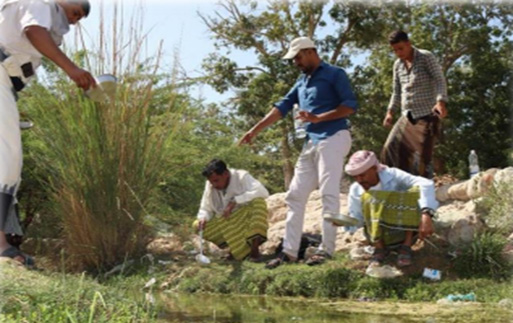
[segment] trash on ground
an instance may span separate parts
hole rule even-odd
[[[380,266],[376,266],[370,265],[366,270],[366,275],[376,278],[393,278],[404,275],[403,274],[403,272],[395,267],[388,265]]]
[[[433,280],[441,280],[441,271],[436,269],[426,268],[424,268],[423,275],[423,277]]]
[[[157,280],[155,279],[157,278],[152,277],[154,278],[152,278],[147,282],[143,288],[144,289],[149,288],[155,284]]]

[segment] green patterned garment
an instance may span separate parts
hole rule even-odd
[[[266,203],[263,198],[257,198],[243,206],[230,215],[227,219],[222,217],[215,217],[207,222],[204,232],[204,239],[212,242],[221,248],[229,247],[231,255],[237,260],[242,260],[250,254],[252,241],[259,236],[262,242],[267,241],[268,220],[267,222],[268,212]],[[197,227],[198,221],[196,220],[192,226]]]
[[[366,192],[361,196],[362,210],[364,218],[365,234],[372,244],[382,239],[384,244],[388,246],[400,243],[405,240],[405,231],[418,231],[421,219],[418,203],[420,195],[418,188],[417,186],[405,192],[372,190]]]

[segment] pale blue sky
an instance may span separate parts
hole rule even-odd
[[[142,13],[144,25],[143,32],[148,34],[148,39],[145,49],[146,56],[154,56],[162,39],[163,43],[163,61],[161,65],[165,73],[171,71],[175,53],[178,52],[180,65],[188,77],[198,77],[202,75],[201,66],[202,60],[215,50],[209,31],[199,16],[198,11],[207,16],[214,15],[216,10],[224,14],[224,10],[218,4],[217,0],[192,0],[188,1],[178,0],[159,1],[155,0],[116,0],[122,6],[126,28],[135,13]],[[92,7],[90,16],[80,22],[85,31],[85,36],[94,40],[86,39],[87,42],[97,43],[98,33],[100,22],[100,7],[103,2],[104,13],[103,22],[108,25],[113,16],[112,9],[115,0],[90,0]],[[211,87],[205,85],[193,89],[191,93],[195,98],[201,97],[207,102],[220,103],[234,94],[226,93],[222,95],[214,91]],[[236,61],[239,66],[246,66],[253,65],[256,60],[254,52],[244,52],[232,50],[229,55],[230,59]],[[319,33],[330,31],[330,26],[319,27]],[[365,55],[357,55],[354,63],[361,63]],[[264,10],[263,6],[257,10]],[[88,49],[95,51],[94,47]]]
[[[133,15],[135,10],[144,9],[144,32],[148,32],[148,41],[145,49],[146,55],[152,56],[156,51],[161,40],[163,41],[163,61],[161,65],[164,70],[170,71],[174,58],[174,53],[178,51],[180,64],[189,77],[197,77],[201,75],[201,64],[203,59],[214,50],[213,42],[210,38],[207,28],[198,15],[198,11],[204,14],[212,14],[220,8],[215,1],[203,0],[175,1],[118,0],[123,6],[124,15],[127,22]],[[96,39],[100,20],[100,0],[90,0],[92,6],[90,16],[81,21],[81,26],[91,38]],[[219,102],[227,98],[228,94],[220,95],[208,86],[202,86],[191,93],[196,97],[202,96],[207,102]],[[230,57],[236,59],[238,63],[249,64],[254,61],[252,54],[234,53]],[[104,12],[104,22],[112,18],[113,1],[103,0]]]

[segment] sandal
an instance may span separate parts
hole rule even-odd
[[[273,259],[266,263],[265,268],[269,269],[273,269],[285,263],[287,263],[296,262],[290,258],[286,253],[282,252],[274,259]]]
[[[410,266],[412,263],[412,251],[410,246],[405,245],[401,245],[398,247],[398,251],[397,266],[399,267],[403,267]]]
[[[310,266],[313,266],[323,264],[327,259],[331,259],[333,257],[325,251],[323,250],[318,250],[304,263]]]
[[[30,268],[34,267],[35,263],[32,257],[29,256],[23,253],[18,249],[12,246],[9,247],[0,254],[0,257],[5,257],[13,259],[17,257],[19,257],[23,258],[23,262],[21,262],[25,267]]]
[[[370,264],[372,264],[381,265],[389,254],[388,250],[385,248],[374,248],[371,259],[370,260]]]

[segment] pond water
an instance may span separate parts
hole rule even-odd
[[[368,315],[339,312],[332,306],[321,305],[314,301],[289,300],[266,297],[232,296],[226,295],[187,294],[163,294],[159,299],[164,308],[159,318],[160,322],[212,322],[227,323],[250,322],[273,323],[291,322],[304,323],[365,322],[380,322],[404,323],[413,321],[395,316],[385,315]]]

